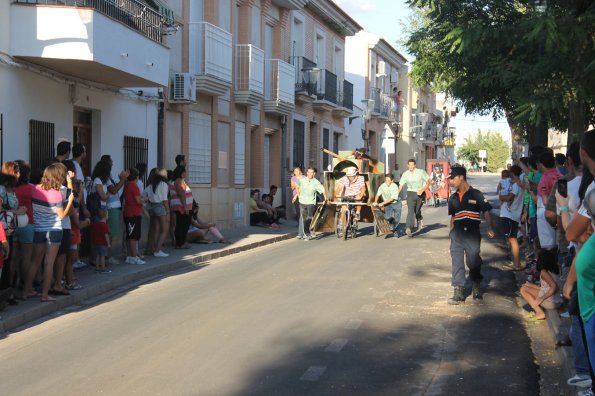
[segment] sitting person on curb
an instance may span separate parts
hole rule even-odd
[[[232,243],[229,240],[225,239],[217,227],[215,223],[210,223],[202,221],[198,216],[199,206],[195,200],[193,204],[191,225],[186,239],[188,243],[209,243],[214,242],[206,239],[206,237],[209,232],[216,238],[216,242],[226,244]]]
[[[260,200],[260,190],[256,189],[252,189],[250,193],[250,225],[255,226],[268,227],[273,229],[277,229],[278,225],[273,222],[271,213],[267,210],[259,207],[258,203]]]
[[[279,220],[281,216],[280,215],[276,208],[274,208],[272,204],[273,204],[272,197],[268,194],[264,194],[262,197],[261,201],[259,206],[267,210],[268,213],[272,213],[272,219],[274,223],[279,224],[281,224]]]
[[[553,309],[560,305],[558,277],[557,255],[556,250],[541,249],[537,261],[537,268],[540,272],[540,285],[527,282],[521,287],[520,292],[522,296],[534,311],[528,321],[537,322],[544,321],[546,317],[544,309]]]

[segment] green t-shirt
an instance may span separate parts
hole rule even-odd
[[[429,176],[425,170],[420,169],[416,168],[413,172],[407,170],[402,173],[399,184],[401,185],[406,184],[408,191],[416,192],[422,188],[426,183],[429,179]]]
[[[526,192],[529,198],[528,199],[528,213],[530,218],[535,218],[536,216],[536,202],[533,201],[530,196],[529,192]],[[531,181],[536,185],[538,185],[540,180],[542,176],[542,173],[538,171],[538,172],[534,173],[530,172],[528,176],[529,181]],[[537,189],[535,188],[531,190],[535,193],[537,193]]]
[[[581,248],[577,255],[575,265],[577,276],[577,282],[578,286],[577,290],[581,317],[582,317],[584,322],[588,321],[595,313],[595,237],[590,237]]]
[[[316,194],[317,192],[321,194],[323,193],[324,189],[321,183],[315,178],[309,179],[305,177],[298,180],[296,184],[299,190],[299,204],[309,205],[316,204]]]
[[[400,200],[399,199],[399,190],[396,184],[397,183],[392,182],[390,186],[387,186],[385,182],[380,186],[378,190],[377,195],[383,199],[383,201],[386,201],[390,199],[394,199],[396,201]]]

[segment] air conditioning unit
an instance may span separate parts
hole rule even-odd
[[[379,61],[377,65],[377,74],[380,75],[386,75],[386,63],[383,61]]]
[[[170,86],[170,90],[169,101],[173,103],[196,103],[196,77],[189,73],[174,73],[171,80]]]

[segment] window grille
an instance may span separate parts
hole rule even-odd
[[[187,166],[188,176],[188,180],[190,184],[211,184],[211,115],[209,114],[192,111],[189,114],[189,133],[188,162]]]
[[[294,120],[293,131],[293,166],[305,166],[305,123],[300,121]]]
[[[148,148],[149,140],[145,138],[128,136],[124,136],[124,165],[126,169],[136,167],[136,164],[140,163],[144,163],[148,165]],[[144,184],[146,181],[146,171],[145,175],[142,180]]]
[[[46,162],[54,157],[54,144],[55,124],[53,123],[36,120],[30,120],[30,148],[29,153],[31,168],[34,169],[43,169]]]

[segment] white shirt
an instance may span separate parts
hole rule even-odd
[[[500,187],[500,191],[499,195],[506,195],[510,194],[511,190],[511,186],[512,184],[510,180],[511,179],[501,179],[499,183]]]
[[[509,202],[504,202],[501,207],[500,216],[508,218],[512,220],[520,223],[520,219],[522,214],[523,204],[523,198],[522,189],[515,183],[510,183],[510,190],[508,194],[514,194],[513,201]]]
[[[585,207],[584,202],[582,203],[578,211],[578,215],[579,213],[580,215],[588,218],[591,219],[591,223],[594,228],[595,228],[595,220],[591,215],[587,208]],[[589,193],[589,192],[595,189],[595,181],[593,181],[589,186],[585,192],[585,196],[586,198]]]
[[[68,200],[67,197],[67,187],[65,186],[60,186],[60,191],[62,195],[63,201],[63,208],[66,208]],[[67,215],[61,220],[62,222],[62,228],[65,229],[70,230],[71,228],[71,221],[69,215]]]
[[[75,179],[80,180],[81,182],[83,198],[87,196],[87,193],[85,185],[85,177],[83,173],[82,169],[80,165],[77,161],[73,159],[72,161],[74,165],[75,169]]]
[[[158,203],[169,200],[167,196],[169,188],[168,189],[168,184],[162,181],[157,186],[154,192],[152,185],[148,185],[144,192],[151,203]]]

